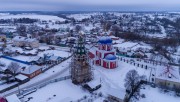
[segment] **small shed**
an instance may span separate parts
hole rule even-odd
[[[119,89],[109,88],[108,93],[108,100],[111,102],[125,102],[124,99],[125,101],[126,91],[123,89]]]
[[[17,74],[19,75],[15,76],[15,79],[19,82],[25,82],[29,81],[29,78],[26,76],[22,74]]]
[[[90,93],[99,89],[100,87],[101,89],[101,83],[97,80],[93,80],[83,85],[82,87],[90,92]]]

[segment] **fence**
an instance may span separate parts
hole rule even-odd
[[[18,83],[9,87],[2,90],[0,90],[0,93],[3,93],[17,87],[20,85],[21,85],[29,81],[30,80],[25,80],[25,81]]]
[[[16,59],[6,56],[3,55],[0,57],[10,60],[21,63],[28,65],[30,65],[32,63],[24,61],[23,61]]]
[[[151,67],[148,67],[148,66],[144,64],[136,63],[135,61],[131,61],[131,60],[120,57],[121,58],[118,57],[119,60],[130,64],[135,66],[147,69]]]
[[[21,92],[16,95],[20,97],[20,98],[24,98],[23,97],[34,92],[36,92],[36,90],[44,87],[50,84],[61,81],[66,80],[71,78],[71,76],[67,76],[63,77],[51,80],[38,85],[32,87],[27,89],[23,89],[20,91]]]

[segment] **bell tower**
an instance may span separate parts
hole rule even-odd
[[[91,80],[92,80],[92,74],[91,67],[88,61],[88,55],[86,54],[85,43],[85,36],[81,34],[80,34],[74,48],[73,55],[70,67],[71,67],[70,70],[71,77],[72,81],[72,83],[76,84],[80,84],[88,82]]]

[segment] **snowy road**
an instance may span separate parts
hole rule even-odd
[[[64,67],[62,69],[55,72],[52,72],[54,73],[45,78],[41,79],[38,80],[38,78],[36,82],[30,83],[31,84],[26,83],[20,86],[21,91],[23,89],[24,89],[39,85],[39,84],[43,84],[42,83],[56,78],[60,76],[68,70],[69,70],[69,67],[67,67],[69,66]],[[3,92],[3,96],[8,96],[13,94],[18,93],[18,88],[15,88],[11,90],[4,93]],[[58,67],[59,69],[60,65],[67,64],[68,65],[68,60],[70,59],[67,60],[61,64],[60,64],[54,67]],[[43,73],[46,74],[46,73],[47,72]]]
[[[57,77],[69,69],[68,67],[59,72],[46,78],[35,83],[31,84],[27,86],[21,87],[21,90],[32,87],[36,86],[40,84],[42,84],[42,83],[55,78]],[[15,91],[8,93],[4,94],[4,96],[7,96],[18,93],[18,89],[15,90]]]

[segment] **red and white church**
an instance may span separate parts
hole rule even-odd
[[[93,49],[94,50],[89,50],[89,56],[93,64],[95,64],[103,67],[109,69],[113,69],[118,67],[118,62],[116,61],[118,61],[115,55],[116,55],[116,52],[114,48],[113,50],[112,43],[112,39],[110,37],[106,36],[102,36],[102,38],[101,36],[98,42],[98,46]]]

